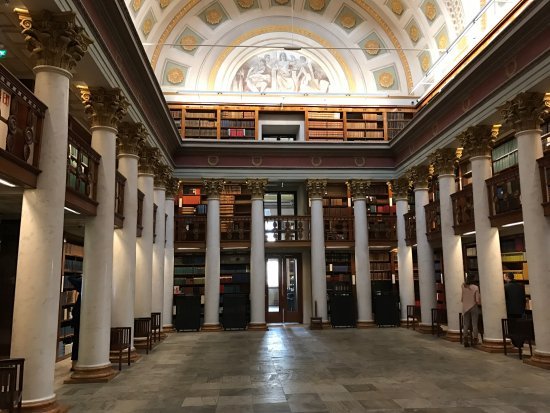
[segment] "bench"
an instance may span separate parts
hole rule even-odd
[[[24,366],[25,358],[0,359],[0,409],[4,409],[11,413],[16,411],[21,413],[22,403],[23,382]]]

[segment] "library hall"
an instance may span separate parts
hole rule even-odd
[[[550,413],[550,174],[550,0],[0,0],[0,411],[35,413],[301,413]]]

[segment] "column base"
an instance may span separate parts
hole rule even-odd
[[[203,324],[202,328],[201,326],[201,331],[206,332],[215,332],[222,331],[222,327],[221,324],[217,323],[218,324]]]
[[[147,340],[143,338],[135,338],[134,341],[134,345],[135,349],[140,350],[147,350]],[[151,348],[151,350],[154,345],[154,343],[152,343]]]
[[[165,333],[172,333],[176,332],[175,327],[174,329],[173,325],[166,325],[162,327],[162,332]]]
[[[540,354],[536,352],[536,350],[535,349],[533,356],[528,358],[524,355],[523,362],[526,364],[537,367],[545,369],[550,370],[550,355],[546,354]]]
[[[264,323],[249,323],[248,326],[248,330],[251,331],[267,331],[268,329],[267,325],[264,321]]]
[[[504,353],[504,349],[502,340],[486,340],[484,339],[481,344],[475,345],[474,347],[479,350],[489,353]],[[508,346],[507,351],[508,351],[512,350]]]
[[[134,363],[142,357],[137,353],[136,348],[132,348],[130,352],[130,363]],[[109,359],[112,363],[118,363],[119,359],[119,357],[118,352],[110,352]],[[123,352],[122,357],[122,361],[123,363],[128,360],[127,352]]]
[[[22,412],[27,413],[65,413],[69,411],[69,407],[60,404],[55,400],[44,401],[25,404],[24,401],[22,407]]]
[[[141,359],[142,356],[136,351],[135,346],[133,349],[132,347],[130,358],[131,363],[134,363],[140,359]]]
[[[416,331],[422,334],[430,334],[432,333],[432,329],[431,324],[425,324],[419,323],[421,324],[418,324],[415,331]]]
[[[117,376],[119,372],[115,370],[110,366],[97,367],[89,368],[80,368],[76,366],[70,378],[65,380],[64,384],[92,383],[105,383],[110,381]]]
[[[446,333],[444,330],[443,334],[445,335],[441,336],[446,340],[452,342],[460,342],[460,332],[458,331],[447,330]]]
[[[356,327],[359,329],[374,328],[378,326],[373,322],[375,321],[357,321]]]
[[[323,328],[331,328],[332,326],[331,322],[327,320],[323,320],[322,323]]]

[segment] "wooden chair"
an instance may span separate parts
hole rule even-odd
[[[161,337],[161,313],[159,312],[152,312],[151,315],[151,323],[152,341],[160,341]]]
[[[0,360],[0,409],[5,409],[9,412],[12,413],[16,411],[21,413],[22,403],[23,382],[24,364],[25,359],[21,358],[15,358],[9,359]]]
[[[432,335],[437,335],[438,337],[442,334],[441,324],[445,322],[446,314],[445,310],[436,308],[432,308],[431,311],[431,331]]]
[[[110,351],[114,353],[118,352],[119,362],[119,371],[121,370],[122,360],[122,355],[124,350],[127,350],[128,358],[127,362],[129,367],[131,363],[131,327],[112,327],[110,331]]]
[[[406,326],[408,329],[411,321],[413,330],[415,330],[415,323],[419,323],[420,313],[420,307],[413,305],[407,305],[407,311]]]
[[[143,317],[139,318],[134,318],[134,338],[146,338],[146,354],[148,354],[149,350],[152,350],[152,340],[151,333],[152,335],[151,321],[151,317]]]
[[[529,346],[530,354],[532,357],[532,341],[534,341],[534,333],[533,320],[531,319],[511,318],[509,319],[501,319],[502,335],[503,338],[504,354],[507,355],[507,345],[506,340],[510,339],[512,343],[518,350],[519,359],[522,359],[523,343],[527,342]]]

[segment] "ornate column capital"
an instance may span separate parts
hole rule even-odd
[[[406,176],[402,176],[397,179],[392,181],[391,186],[394,196],[396,200],[408,200],[408,195],[410,187],[410,179]]]
[[[171,177],[172,173],[171,168],[164,164],[157,162],[154,166],[155,175],[154,180],[154,188],[166,188],[166,184],[167,180]]]
[[[246,184],[252,195],[252,198],[261,198],[263,199],[265,192],[266,187],[268,183],[268,179],[250,179],[246,181]]]
[[[118,127],[118,134],[117,132],[118,144],[117,148],[119,155],[125,154],[134,155],[139,155],[139,147],[145,143],[147,133],[145,128],[142,123],[121,122]]]
[[[352,180],[345,182],[354,199],[366,198],[368,194],[368,189],[369,191],[371,183],[369,180],[358,179]]]
[[[166,182],[165,186],[166,190],[166,198],[169,199],[174,199],[177,195],[179,191],[179,181],[178,179],[173,177],[169,177]]]
[[[513,99],[507,102],[499,108],[506,123],[511,125],[518,131],[530,130],[539,128],[542,121],[542,115],[547,112],[550,105],[550,101],[546,98],[544,93],[536,92],[522,92]]]
[[[208,198],[219,198],[221,193],[224,189],[225,179],[216,178],[212,179],[203,179],[203,186]]]
[[[490,125],[477,125],[469,127],[465,130],[457,137],[461,143],[463,150],[463,156],[470,158],[476,156],[491,156],[491,151],[494,145],[496,137],[493,131],[493,127]]]
[[[326,192],[327,183],[327,179],[308,179],[306,182],[306,187],[308,194],[310,198],[323,198]]]
[[[155,171],[154,170],[154,165],[156,161],[158,153],[158,149],[151,147],[145,143],[139,147],[139,153],[138,170],[140,174],[145,174],[154,175]]]
[[[29,14],[27,10],[16,9],[28,49],[36,61],[37,66],[44,65],[52,66],[71,71],[87,51],[88,47],[93,41],[85,32],[83,28],[75,24],[75,12],[51,12],[46,10],[36,13]]]
[[[105,126],[117,128],[118,124],[127,112],[127,107],[130,105],[120,89],[116,88],[110,89],[106,89],[102,87],[91,87],[89,88],[81,88],[81,94],[82,102],[85,108],[85,112],[92,121],[92,127]]]
[[[408,176],[411,182],[415,189],[428,189],[429,185],[429,181],[431,178],[430,165],[418,165],[409,169]]]
[[[455,171],[455,167],[458,161],[457,152],[456,148],[441,148],[433,152],[430,156],[430,161],[434,167],[435,172],[439,175],[453,174],[454,176]]]

